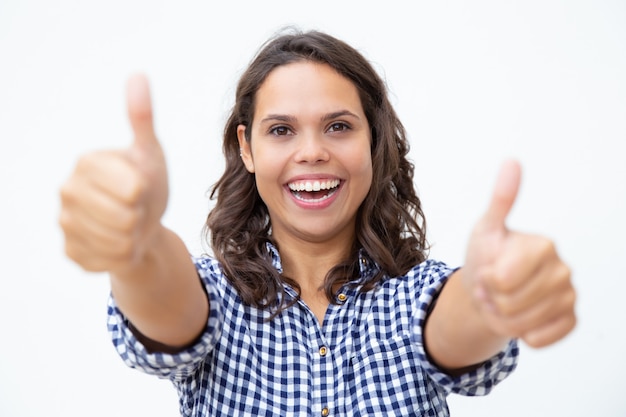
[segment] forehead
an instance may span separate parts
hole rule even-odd
[[[362,113],[362,106],[358,90],[351,80],[338,73],[335,69],[328,65],[309,61],[301,61],[277,67],[271,71],[261,85],[255,97],[257,114],[267,112],[294,113],[312,111],[335,111],[340,108]]]

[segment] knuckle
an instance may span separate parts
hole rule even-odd
[[[64,246],[64,251],[67,257],[76,262],[80,264],[79,259],[75,246],[71,244],[67,239]]]
[[[71,239],[66,241],[64,249],[67,257],[78,265],[85,270],[89,271],[93,271],[93,255],[86,255],[84,250],[83,245],[74,243]]]
[[[522,335],[521,337],[524,342],[529,346],[533,348],[539,348],[545,345],[545,343],[536,333],[530,332],[530,333]]]
[[[500,268],[500,269],[495,275],[491,277],[490,281],[490,285],[492,289],[496,290],[497,292],[506,293],[510,292],[513,288],[513,284],[510,278],[512,274],[509,267]]]
[[[568,323],[567,331],[570,331],[576,327],[578,320],[576,315],[575,314],[571,314],[569,318]]]
[[[571,281],[571,271],[569,267],[562,263],[554,274],[554,284],[553,286],[555,290],[568,295],[570,297],[576,297],[576,293]]]
[[[67,212],[66,210],[61,210],[61,211],[58,218],[58,223],[61,228],[64,232],[66,232],[71,229],[72,221],[71,222],[71,217]]]
[[[572,271],[570,267],[564,263],[561,263],[559,267],[559,275],[561,279],[565,282],[569,283],[572,275]]]
[[[62,184],[59,191],[59,195],[61,202],[62,206],[66,206],[72,204],[76,199],[76,191],[74,186],[74,182],[71,179]]]
[[[59,191],[59,195],[60,197],[62,202],[67,200],[71,195],[71,188],[68,180],[66,182],[62,184]]]
[[[556,246],[553,241],[549,239],[544,237],[537,238],[536,246],[539,252],[545,256],[550,257],[555,257],[557,253]]]
[[[74,173],[87,172],[91,171],[93,167],[97,162],[98,158],[101,153],[97,152],[90,152],[92,153],[87,153],[79,157],[76,163]]]
[[[565,302],[566,308],[573,311],[577,300],[577,295],[575,291],[574,291],[572,287],[566,294],[565,297]]]

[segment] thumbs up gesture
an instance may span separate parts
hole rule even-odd
[[[83,156],[78,162],[73,172],[61,189],[61,211],[59,221],[65,236],[65,250],[67,256],[89,271],[120,271],[128,268],[140,260],[152,240],[156,238],[161,225],[160,220],[166,208],[168,196],[167,171],[162,149],[155,135],[148,82],[143,76],[137,75],[129,79],[127,86],[127,97],[128,115],[135,138],[128,148],[110,151],[100,151]]]
[[[485,214],[477,223],[469,240],[463,274],[464,283],[472,298],[474,305],[482,315],[489,328],[497,335],[520,338],[533,347],[543,347],[558,341],[572,330],[576,322],[574,307],[576,295],[570,279],[570,270],[560,259],[552,242],[544,237],[524,234],[509,230],[506,225],[506,219],[514,203],[519,189],[521,174],[520,166],[514,160],[504,164],[497,181],[490,204]]]

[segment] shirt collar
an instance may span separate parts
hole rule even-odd
[[[270,242],[266,242],[266,248],[271,257],[273,266],[277,271],[280,274],[284,273],[283,272],[282,264],[281,260],[280,255],[276,247]]]
[[[378,272],[379,268],[378,264],[373,260],[365,250],[362,247],[359,251],[359,257],[360,277],[357,281],[361,282],[365,281]]]

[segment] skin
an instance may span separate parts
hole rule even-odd
[[[354,86],[327,66],[300,62],[274,69],[257,94],[257,105],[249,143],[244,140],[245,126],[238,131],[243,163],[255,175],[260,193],[269,208],[275,237],[280,245],[285,273],[302,285],[303,299],[322,323],[328,302],[320,288],[327,270],[346,256],[354,237],[355,214],[371,183],[371,160],[369,154],[369,130]],[[126,150],[96,152],[82,158],[61,191],[62,210],[60,216],[67,255],[87,271],[109,271],[113,293],[121,309],[137,329],[148,348],[176,350],[194,341],[204,328],[209,312],[208,301],[181,238],[160,223],[168,198],[167,173],[163,153],[154,132],[148,84],[141,75],[129,79],[127,99],[130,119],[135,139]],[[425,347],[436,364],[454,374],[495,355],[512,338],[520,338],[533,347],[547,346],[563,338],[575,325],[575,295],[568,267],[562,262],[550,240],[509,230],[505,221],[517,195],[521,177],[520,165],[512,161],[504,164],[484,216],[478,221],[468,242],[465,266],[450,277],[425,325]],[[296,203],[284,185],[304,175],[319,175],[342,179],[331,203],[317,208]],[[345,131],[340,123],[351,126]]]

